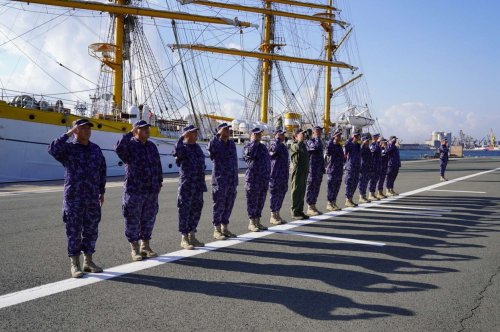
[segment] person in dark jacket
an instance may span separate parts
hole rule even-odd
[[[245,176],[245,186],[247,202],[247,210],[249,218],[249,224],[248,228],[250,231],[257,232],[261,230],[267,230],[268,228],[261,224],[260,220],[262,216],[262,211],[264,206],[269,185],[271,166],[270,156],[267,147],[261,141],[262,129],[258,128],[254,128],[251,132],[251,141],[244,146],[243,157],[247,164],[247,168]]]
[[[217,126],[217,133],[210,141],[208,145],[208,149],[210,157],[213,163],[212,174],[213,219],[214,230],[213,237],[217,240],[223,240],[230,237],[236,237],[236,235],[229,231],[228,225],[230,216],[237,196],[238,176],[238,159],[235,142],[229,138],[230,134],[229,128],[232,127],[225,122]]]
[[[386,153],[388,160],[388,165],[386,183],[387,193],[386,191],[386,196],[390,197],[391,196],[395,196],[399,194],[394,191],[394,184],[398,174],[401,164],[399,149],[397,145],[397,136],[391,136],[388,142]]]
[[[83,272],[98,273],[104,271],[92,261],[98,235],[98,226],[101,219],[101,208],[104,202],[106,178],[106,162],[100,147],[90,141],[92,123],[86,119],[80,119],[73,122],[73,127],[66,133],[52,142],[47,151],[65,167],[64,186],[63,215],[68,243],[67,250],[71,265],[70,264],[71,277],[78,278],[83,277]],[[84,256],[83,269],[80,265],[80,256],[82,252]],[[68,142],[71,136],[75,137],[72,142]]]
[[[344,152],[341,143],[341,132],[336,130],[327,146],[326,157],[327,165],[326,169],[327,177],[327,198],[328,202],[326,207],[328,211],[337,211],[341,210],[336,203],[337,196],[341,186],[343,173],[344,161]]]
[[[447,181],[449,180],[445,177],[445,173],[449,157],[449,150],[448,143],[447,139],[443,139],[441,142],[441,146],[439,148],[440,169],[440,182]]]
[[[284,142],[285,140],[285,131],[279,129],[274,132],[275,136],[275,140],[271,141],[269,150],[271,161],[271,169],[269,185],[270,191],[270,204],[271,214],[270,223],[274,225],[283,224],[287,222],[280,216],[280,210],[288,189],[289,171],[290,163],[288,150]]]
[[[346,143],[344,148],[346,157],[346,162],[344,167],[345,171],[346,200],[345,207],[355,207],[358,205],[353,202],[354,193],[358,185],[359,181],[360,172],[361,164],[361,155],[360,157],[361,148],[359,140],[360,140],[360,132],[354,132],[352,136]]]
[[[382,151],[380,145],[380,134],[377,133],[372,136],[372,141],[370,144],[370,149],[372,156],[372,174],[369,180],[369,193],[368,200],[374,201],[382,199],[377,195],[376,191],[376,187],[380,177],[381,177],[381,167]]]
[[[131,246],[131,256],[133,261],[139,261],[145,258],[157,257],[157,253],[151,249],[150,242],[157,215],[159,209],[158,198],[163,182],[162,168],[159,152],[156,145],[149,140],[151,125],[144,120],[140,120],[133,125],[132,131],[124,135],[116,144],[115,150],[120,159],[125,163],[125,170],[124,193],[122,203],[122,210],[125,221],[125,235]]]
[[[359,202],[362,203],[368,203],[371,201],[367,197],[367,188],[369,180],[372,176],[373,166],[372,154],[370,150],[370,143],[369,136],[362,136],[361,153],[361,163],[359,185],[359,191],[360,195]]]
[[[177,202],[179,221],[179,231],[181,234],[181,241],[180,246],[185,249],[191,250],[195,247],[203,247],[204,243],[200,242],[195,235],[200,218],[203,206],[203,195],[207,190],[205,179],[205,172],[206,168],[205,161],[205,155],[200,147],[197,143],[198,133],[198,128],[192,125],[185,127],[181,136],[175,146],[173,155],[179,168],[179,180]]]
[[[377,198],[382,199],[387,198],[387,196],[385,196],[383,191],[387,173],[388,164],[388,160],[386,152],[387,150],[387,139],[383,138],[380,142],[381,153],[381,157],[380,176],[378,180],[377,187],[378,191],[377,196]]]
[[[325,172],[325,165],[323,153],[324,148],[321,136],[323,128],[319,126],[315,126],[312,132],[312,136],[306,143],[309,154],[309,172],[307,181],[306,198],[306,202],[308,205],[307,215],[311,216],[321,215],[321,213],[316,206],[318,196],[320,191],[322,179]]]

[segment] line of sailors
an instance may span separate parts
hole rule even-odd
[[[335,132],[325,148],[322,139],[322,127],[315,126],[310,138],[306,139],[306,131],[296,129],[289,152],[285,142],[285,131],[277,130],[268,148],[261,140],[263,131],[257,127],[251,131],[251,140],[244,146],[243,157],[247,164],[245,179],[245,189],[250,231],[257,232],[268,228],[261,223],[262,212],[268,191],[270,192],[271,224],[276,225],[287,223],[279,214],[288,189],[289,177],[291,173],[292,219],[305,219],[321,213],[316,207],[324,172],[327,172],[327,211],[340,211],[336,203],[344,173],[346,189],[346,207],[358,206],[353,200],[355,190],[359,186],[361,204],[398,194],[394,190],[394,183],[401,165],[395,137],[379,140],[380,134],[373,135],[373,141],[356,131],[342,148],[340,132]],[[71,275],[76,278],[82,277],[84,272],[98,273],[103,271],[93,260],[106,185],[106,163],[100,147],[90,141],[92,123],[85,119],[73,121],[73,128],[50,144],[49,153],[65,167],[63,218],[66,228]],[[150,124],[142,120],[135,123],[132,130],[121,138],[115,146],[116,153],[125,164],[125,176],[122,208],[125,224],[125,235],[131,246],[131,259],[135,261],[158,256],[149,246],[159,206],[158,197],[162,186],[163,178],[159,152],[155,144],[149,141]],[[205,245],[195,237],[204,202],[203,196],[207,189],[205,178],[205,155],[197,143],[198,128],[191,125],[185,128],[174,149],[174,156],[179,169],[179,179],[177,201],[181,247],[190,250]],[[228,229],[230,216],[237,196],[238,176],[238,159],[235,142],[230,139],[229,125],[224,123],[217,126],[217,132],[208,144],[209,156],[213,162],[212,175],[212,186],[214,239],[223,240],[237,236]],[[308,207],[304,214],[304,197]],[[383,193],[384,181],[388,190]],[[83,266],[79,258],[83,252]],[[76,138],[71,142],[67,141],[72,136]]]

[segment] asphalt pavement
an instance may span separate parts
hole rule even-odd
[[[166,176],[160,198],[160,208],[151,245],[162,257],[132,264],[121,215],[121,179],[109,179],[95,261],[106,269],[104,275],[90,275],[82,280],[69,279],[69,261],[66,255],[65,229],[61,219],[62,185],[58,182],[0,185],[0,331],[73,331],[98,330],[107,331],[150,330],[175,331],[500,331],[500,186],[500,158],[450,160],[447,174],[450,182],[440,183],[437,161],[404,162],[396,183],[396,191],[403,193],[396,198],[324,215],[304,223],[296,222],[272,228],[267,232],[249,234],[242,173],[229,229],[241,236],[237,240],[212,242],[212,200],[209,187],[198,231],[198,238],[208,244],[205,250],[184,251],[179,248],[176,201],[177,178],[173,175]],[[324,212],[326,204],[326,179],[325,175],[317,207]],[[288,193],[281,215],[290,218],[290,197]],[[268,198],[262,220],[267,226],[270,215]],[[338,201],[343,207],[344,191],[342,187]]]

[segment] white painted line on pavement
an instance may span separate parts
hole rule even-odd
[[[452,212],[452,210],[448,209],[442,209],[428,208],[411,206],[395,205],[393,205],[385,204],[379,207],[395,209],[412,210],[428,211],[435,212]],[[373,205],[376,206],[378,205]]]
[[[406,214],[410,215],[423,216],[440,217],[443,215],[439,214],[435,214],[418,212],[408,211],[399,210],[379,209],[373,208],[369,208],[365,211],[372,212],[392,213],[397,214]]]
[[[447,192],[464,193],[471,193],[480,194],[484,194],[487,192],[475,191],[471,191],[455,190],[438,190],[434,189],[436,190],[430,190],[428,191],[439,192]]]
[[[369,209],[369,206],[378,205],[397,200],[401,198],[417,194],[453,183],[500,170],[499,168],[481,172],[448,181],[417,189],[368,205],[360,206],[355,208],[343,209],[342,211],[326,213],[320,216],[312,217],[308,220],[291,222],[286,224],[272,227],[267,231],[252,233],[241,234],[238,238],[222,241],[209,242],[206,247],[195,250],[181,250],[165,254],[158,257],[138,262],[134,262],[110,268],[99,274],[87,274],[82,278],[76,279],[72,278],[36,287],[7,294],[0,296],[0,309],[66,291],[74,289],[117,277],[127,274],[136,272],[179,260],[184,258],[191,257],[208,252],[242,243],[273,234],[277,231],[286,231],[300,226],[309,224],[362,210]]]
[[[346,238],[336,237],[309,233],[305,232],[301,232],[284,230],[273,230],[273,232],[277,233],[281,233],[301,236],[313,238],[324,239],[334,241],[335,241],[360,244],[378,246],[383,246],[387,245],[385,243],[369,241]]]

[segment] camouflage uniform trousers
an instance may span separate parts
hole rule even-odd
[[[369,180],[369,191],[370,193],[374,193],[377,189],[377,184],[382,176],[381,169],[381,167],[378,167],[373,171],[370,179]]]
[[[342,172],[336,172],[332,173],[328,173],[327,176],[327,200],[330,202],[336,202],[337,197],[341,186],[342,180]]]
[[[68,241],[67,252],[68,250],[68,256],[79,256],[82,252],[86,254],[93,254],[95,251],[96,242],[98,237],[98,226],[101,219],[101,208],[98,199],[87,202],[71,202],[70,204],[66,203],[63,212],[63,218],[66,228],[66,233]]]
[[[317,203],[317,199],[319,195],[320,190],[323,177],[323,172],[321,171],[317,171],[313,173],[313,171],[310,171],[308,177],[307,181],[306,196],[306,203],[309,205],[314,205]]]
[[[288,190],[288,182],[284,182],[282,183],[275,183],[271,186],[270,187],[270,208],[272,212],[279,212],[282,206],[285,197]]]
[[[354,193],[358,184],[360,175],[360,171],[357,167],[353,169],[346,169],[345,173],[346,173],[345,179],[346,189],[346,197],[350,199],[352,199],[354,195]]]
[[[177,202],[179,221],[179,232],[182,234],[187,234],[191,232],[196,232],[197,227],[200,219],[203,206],[204,203],[203,198],[203,190],[200,189],[199,186],[194,185],[192,186],[183,186],[179,191]]]
[[[247,181],[246,189],[247,211],[249,218],[261,218],[263,208],[265,203],[267,192],[269,188],[268,178],[264,178],[254,182],[250,186]]]
[[[213,187],[212,192],[213,202],[213,225],[218,226],[222,224],[226,226],[229,222],[229,219],[233,209],[237,194],[236,186],[226,186],[223,188],[217,188]]]
[[[391,189],[393,189],[394,188],[394,184],[399,171],[399,167],[388,167],[386,179],[386,188]]]
[[[385,179],[386,181],[387,171],[387,167],[382,166],[380,171],[380,175],[378,180],[377,189],[380,191],[382,191],[384,187]]]
[[[133,194],[125,193],[123,197],[122,210],[125,221],[125,235],[130,243],[142,240],[150,240],[159,208],[158,201],[158,193]]]
[[[373,175],[373,173],[368,171],[362,171],[361,173],[360,171],[359,182],[359,189],[360,195],[366,195],[368,184],[369,181]]]

